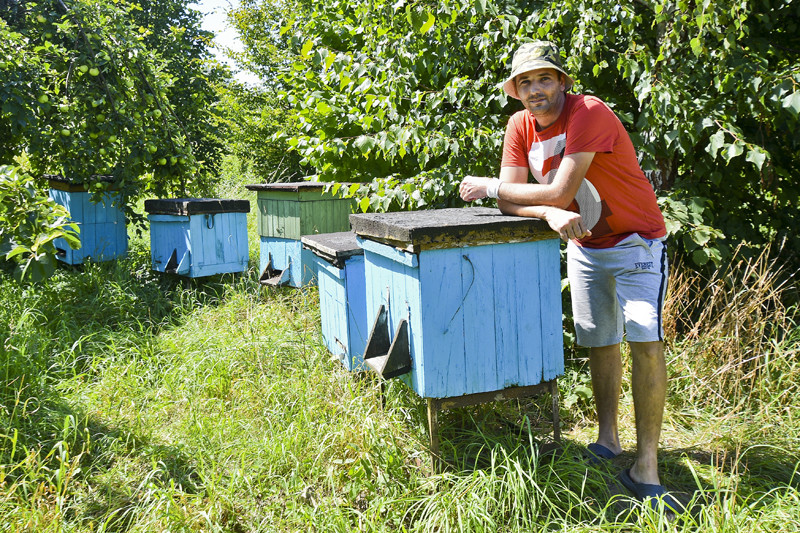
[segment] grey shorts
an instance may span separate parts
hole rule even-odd
[[[637,234],[633,234],[611,248],[595,249],[581,247],[570,241],[567,246],[567,264],[577,341],[579,345],[586,347],[600,347],[621,343],[623,336],[623,328],[629,342],[647,342],[663,340],[662,312],[667,282],[668,269],[665,243],[659,240],[644,239]]]

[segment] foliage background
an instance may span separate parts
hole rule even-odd
[[[267,82],[289,101],[300,131],[287,133],[288,141],[317,180],[361,182],[361,208],[378,210],[459,205],[455,186],[465,174],[496,175],[505,121],[520,103],[507,100],[497,85],[505,78],[513,50],[523,41],[545,38],[559,43],[578,92],[594,93],[614,108],[629,130],[642,157],[641,164],[660,195],[673,240],[698,265],[721,262],[741,240],[757,247],[768,241],[787,241],[787,250],[800,251],[800,241],[790,229],[796,225],[798,209],[798,138],[791,133],[798,127],[800,69],[799,4],[790,0],[762,0],[732,4],[707,1],[621,1],[615,4],[591,0],[524,2],[498,0],[429,2],[324,0],[312,4],[284,2],[251,0],[243,3],[234,19],[245,44],[244,62],[279,77]],[[288,53],[274,54],[275,42],[289,45]],[[265,28],[262,22],[280,17],[282,22]]]

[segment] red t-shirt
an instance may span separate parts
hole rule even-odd
[[[648,239],[663,238],[666,234],[664,219],[658,207],[653,188],[641,170],[631,141],[621,122],[609,107],[594,96],[569,94],[566,98],[563,110],[556,122],[542,131],[536,132],[534,118],[526,109],[515,113],[507,124],[501,166],[528,167],[536,180],[544,185],[552,182],[561,161],[566,155],[582,152],[596,152],[592,162],[569,210],[580,213],[592,236],[577,243],[590,248],[609,248],[635,232]]]

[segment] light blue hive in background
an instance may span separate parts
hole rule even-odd
[[[403,332],[401,321],[406,321],[408,350],[410,357],[410,370],[402,376],[418,395],[427,398],[449,398],[541,384],[553,380],[564,372],[560,278],[559,238],[542,220],[505,216],[496,209],[467,208],[395,213],[354,214],[350,216],[351,224],[365,252],[366,310],[370,325],[385,309],[393,346]]]
[[[210,199],[206,198],[151,199],[144,202],[150,225],[152,270],[194,278],[226,273],[244,272],[248,263],[247,218],[250,207],[248,200]]]
[[[102,193],[98,202],[92,201],[92,194],[88,191],[89,183],[66,179],[59,176],[48,176],[50,198],[67,209],[70,214],[70,220],[78,224],[80,231],[79,236],[82,246],[76,250],[72,250],[64,239],[59,238],[54,241],[58,259],[68,264],[74,265],[81,264],[88,258],[94,261],[109,261],[123,256],[127,253],[128,241],[125,216],[122,207],[120,194],[112,189]],[[105,177],[93,177],[91,181],[107,181]]]
[[[347,370],[352,371],[366,370],[362,358],[369,330],[369,325],[366,314],[366,301],[363,251],[357,241],[355,234],[350,231],[305,236],[301,239],[304,249],[313,252],[313,260],[316,266],[323,340],[328,350],[338,357]]]

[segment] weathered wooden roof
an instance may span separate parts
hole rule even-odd
[[[532,218],[504,215],[496,208],[471,207],[407,212],[350,214],[350,223],[353,230],[358,236],[392,245],[414,252],[425,249],[445,248],[514,242],[525,242],[547,239],[558,238],[558,234],[552,230],[544,220]]]
[[[248,190],[259,191],[275,191],[298,192],[302,190],[323,190],[329,183],[304,181],[302,182],[294,182],[272,183],[254,184],[244,185]]]
[[[176,199],[153,199],[145,201],[145,211],[150,214],[157,214],[183,216],[198,214],[213,214],[218,213],[241,212],[246,213],[250,211],[250,202],[246,200],[207,198],[180,198]]]
[[[355,233],[349,231],[345,232],[338,232],[301,236],[302,245],[330,263],[342,269],[344,261],[349,258],[358,255],[363,255],[363,249],[359,246]]]

